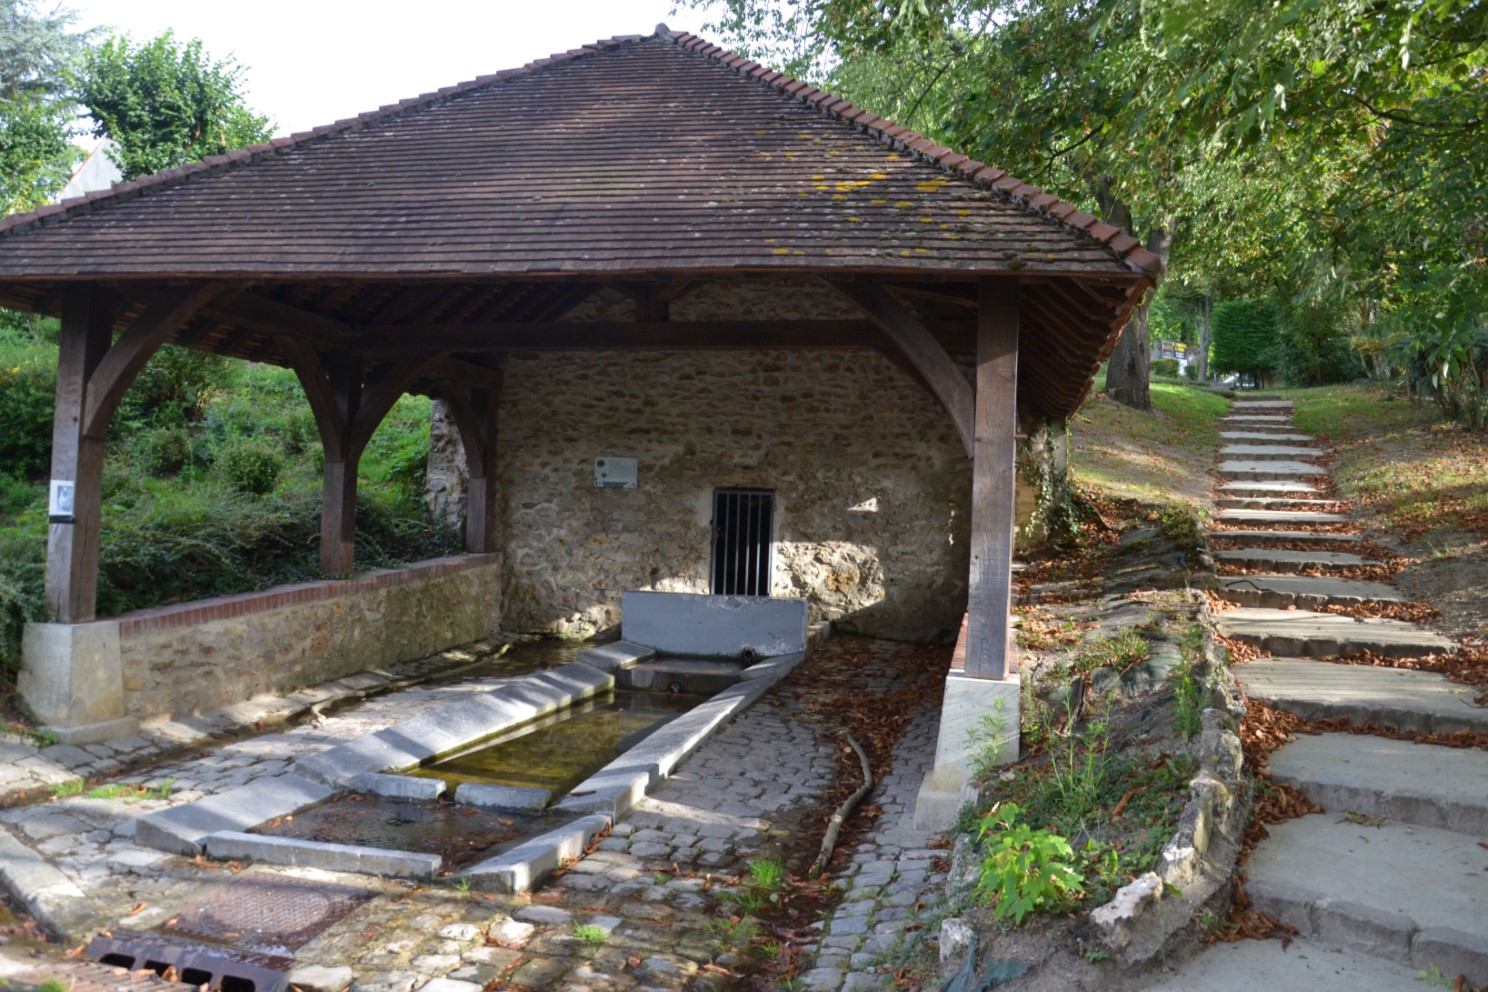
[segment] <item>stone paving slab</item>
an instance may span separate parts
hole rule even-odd
[[[1222,522],[1244,523],[1305,524],[1322,524],[1349,523],[1351,518],[1347,515],[1330,512],[1301,510],[1255,509],[1222,509],[1216,513],[1215,519]]]
[[[1292,478],[1308,478],[1329,475],[1325,467],[1297,461],[1265,461],[1232,459],[1223,461],[1218,466],[1219,474],[1233,481],[1286,481]]]
[[[1244,548],[1215,551],[1215,561],[1249,567],[1266,567],[1277,572],[1293,572],[1312,567],[1355,567],[1369,564],[1368,560],[1356,554],[1341,552],[1281,549]]]
[[[1456,749],[1354,734],[1300,735],[1270,757],[1271,780],[1298,788],[1332,814],[1347,810],[1373,816],[1488,838],[1488,752],[1472,749]]]
[[[1243,606],[1278,608],[1289,606],[1308,608],[1326,604],[1347,606],[1373,602],[1404,602],[1405,598],[1398,589],[1383,583],[1300,575],[1254,575],[1225,577],[1220,580],[1219,592],[1222,597]]]
[[[1216,507],[1222,509],[1304,509],[1334,505],[1339,501],[1317,498],[1260,496],[1221,495],[1214,500]]]
[[[1324,493],[1323,488],[1307,482],[1286,480],[1241,480],[1222,483],[1218,488],[1222,492],[1236,494],[1250,494],[1271,495],[1296,492],[1309,493]]]
[[[1270,444],[1289,442],[1314,442],[1318,439],[1313,435],[1294,432],[1278,431],[1234,430],[1221,430],[1219,434],[1221,441],[1256,441]]]
[[[1293,409],[1293,401],[1283,399],[1251,399],[1239,398],[1234,402],[1232,409],[1238,411],[1267,410],[1284,410],[1289,411]]]
[[[1284,444],[1229,444],[1220,448],[1220,458],[1229,459],[1267,461],[1281,461],[1303,459],[1314,457],[1321,453],[1321,449],[1303,446]]]
[[[1291,428],[1294,423],[1291,415],[1274,413],[1246,413],[1242,412],[1229,414],[1219,419],[1220,425],[1231,424],[1258,425],[1276,425]]]
[[[1374,723],[1405,731],[1454,733],[1465,728],[1488,733],[1488,708],[1473,705],[1471,689],[1437,674],[1384,667],[1337,664],[1299,659],[1256,659],[1234,667],[1233,671],[1248,695],[1308,719],[1345,718],[1356,724]]]
[[[1428,654],[1456,652],[1457,643],[1414,624],[1390,619],[1349,617],[1337,614],[1283,609],[1241,607],[1216,615],[1215,629],[1224,636],[1263,647],[1274,655],[1311,658],[1344,655],[1366,650],[1389,657],[1414,657]]]
[[[1310,543],[1361,543],[1364,539],[1360,533],[1341,533],[1320,531],[1268,530],[1236,529],[1211,532],[1214,537],[1247,542],[1253,545],[1264,545],[1289,542]]]
[[[1184,963],[1152,984],[1140,986],[1150,992],[1255,992],[1265,990],[1320,992],[1400,992],[1421,987],[1415,979],[1417,969],[1351,950],[1335,948],[1316,940],[1294,940],[1285,944],[1279,940],[1243,940],[1209,945],[1201,955]]]
[[[1303,936],[1313,935],[1402,964],[1425,968],[1431,962],[1412,952],[1414,939],[1424,932],[1471,955],[1475,945],[1488,948],[1488,884],[1464,885],[1464,879],[1488,879],[1488,850],[1478,845],[1475,837],[1439,829],[1388,822],[1378,826],[1362,825],[1332,811],[1268,825],[1268,841],[1257,846],[1247,864],[1247,893],[1255,907],[1296,927]],[[1488,953],[1468,973],[1472,985],[1488,980]],[[1461,940],[1453,940],[1447,933],[1461,934]]]

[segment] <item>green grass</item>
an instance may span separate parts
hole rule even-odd
[[[582,943],[593,946],[603,944],[608,936],[608,932],[601,927],[587,924],[576,924],[573,929],[573,936]]]
[[[1343,494],[1377,515],[1382,528],[1405,539],[1448,540],[1460,532],[1488,538],[1488,439],[1441,421],[1434,407],[1395,397],[1378,387],[1363,384],[1275,391],[1294,402],[1296,423],[1301,431],[1319,436],[1338,452],[1333,474]]]
[[[1118,497],[1168,504],[1204,498],[1208,490],[1208,472],[1219,442],[1218,420],[1230,406],[1226,399],[1201,387],[1155,382],[1150,386],[1154,410],[1148,414],[1117,404],[1095,390],[1070,422],[1071,449],[1070,467],[1075,480]]]

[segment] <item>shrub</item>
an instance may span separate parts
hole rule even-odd
[[[0,464],[11,474],[28,477],[44,474],[49,468],[53,410],[55,400],[57,355],[56,348],[43,344],[0,344]]]
[[[242,442],[223,448],[217,455],[216,465],[223,478],[237,491],[257,496],[265,495],[274,489],[284,468],[284,459],[277,450],[266,444],[255,442]]]
[[[1158,358],[1150,361],[1149,369],[1150,375],[1157,376],[1176,377],[1179,373],[1180,362],[1175,358]]]
[[[230,379],[231,371],[228,361],[220,356],[195,352],[183,347],[164,346],[152,357],[127,391],[111,425],[118,435],[135,426],[148,423],[175,424],[200,421],[211,401]]]
[[[980,870],[976,891],[986,900],[992,902],[995,917],[1002,922],[1010,919],[1017,926],[1029,912],[1059,908],[1070,896],[1083,891],[1083,878],[1074,868],[1074,852],[1066,839],[1044,828],[1034,829],[1016,821],[1022,810],[1015,804],[1004,802],[987,814],[979,824],[979,838],[985,842],[993,836]]]
[[[132,452],[140,469],[149,475],[157,478],[178,475],[192,460],[193,455],[191,434],[185,427],[177,426],[145,431],[137,436],[132,446]]]

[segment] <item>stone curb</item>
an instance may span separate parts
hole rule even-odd
[[[190,857],[201,853],[207,836],[223,831],[245,830],[280,816],[290,815],[331,798],[336,792],[322,784],[300,776],[289,774],[258,780],[242,787],[146,815],[137,822],[135,839],[140,845]]]
[[[460,804],[487,809],[527,812],[542,812],[552,795],[547,789],[504,786],[475,783],[463,783],[455,790],[455,801]]]
[[[351,786],[355,791],[387,798],[417,802],[434,802],[447,791],[447,785],[443,780],[381,773],[364,773],[352,779]]]
[[[781,678],[778,673],[733,685],[660,727],[641,742],[573,789],[568,797],[555,805],[554,810],[576,813],[598,813],[617,819],[631,808],[722,725],[754,702]]]
[[[235,831],[219,831],[205,838],[204,845],[207,856],[219,860],[251,859],[256,862],[346,872],[370,873],[384,876],[429,879],[435,877],[442,867],[442,858],[438,855],[243,833]]]
[[[414,717],[379,731],[300,759],[294,766],[298,772],[335,788],[350,788],[360,775],[405,769],[511,729],[614,687],[614,676],[582,662],[572,662],[559,668],[523,676],[433,713]]]
[[[576,820],[531,839],[503,853],[473,866],[463,874],[475,888],[509,894],[529,891],[554,870],[568,861],[579,859],[597,836],[610,827],[612,820],[606,815],[592,815]]]
[[[88,923],[95,911],[85,894],[67,876],[44,860],[41,856],[0,828],[0,879],[25,907],[25,911],[54,933],[74,940],[89,930]]]
[[[100,758],[96,753],[62,744],[34,748],[35,753],[24,759],[38,781],[7,782],[0,786],[0,807],[20,804],[34,797],[37,790],[61,784],[110,777],[173,759],[197,751],[220,738],[251,727],[282,726],[318,707],[330,706],[405,687],[481,664],[501,646],[489,638],[413,660],[348,676],[280,696],[268,695],[224,707],[201,716],[152,721],[130,736],[105,743],[117,753],[111,758]]]

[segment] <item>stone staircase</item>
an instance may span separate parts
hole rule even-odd
[[[1488,984],[1488,752],[1408,743],[1372,734],[1302,735],[1271,756],[1272,780],[1297,788],[1326,811],[1271,826],[1245,867],[1248,897],[1256,908],[1296,928],[1300,938],[1285,948],[1278,940],[1215,945],[1151,988],[1255,989],[1260,984],[1325,992],[1422,987],[1414,976],[1434,966],[1448,981],[1465,973],[1472,988]],[[1243,526],[1214,532],[1230,545],[1215,558],[1251,571],[1221,578],[1217,592],[1237,606],[1215,616],[1219,633],[1269,654],[1233,667],[1248,696],[1309,719],[1332,718],[1420,732],[1488,731],[1488,709],[1473,704],[1470,692],[1435,673],[1332,663],[1327,659],[1365,649],[1390,658],[1454,651],[1455,644],[1415,624],[1318,612],[1319,606],[1402,602],[1394,586],[1336,574],[1370,561],[1346,549],[1359,535],[1305,530],[1306,525],[1348,523],[1347,507],[1328,498],[1327,470],[1311,460],[1323,453],[1311,437],[1296,431],[1288,400],[1239,400],[1223,423],[1217,522]],[[1274,547],[1306,544],[1307,551]]]

